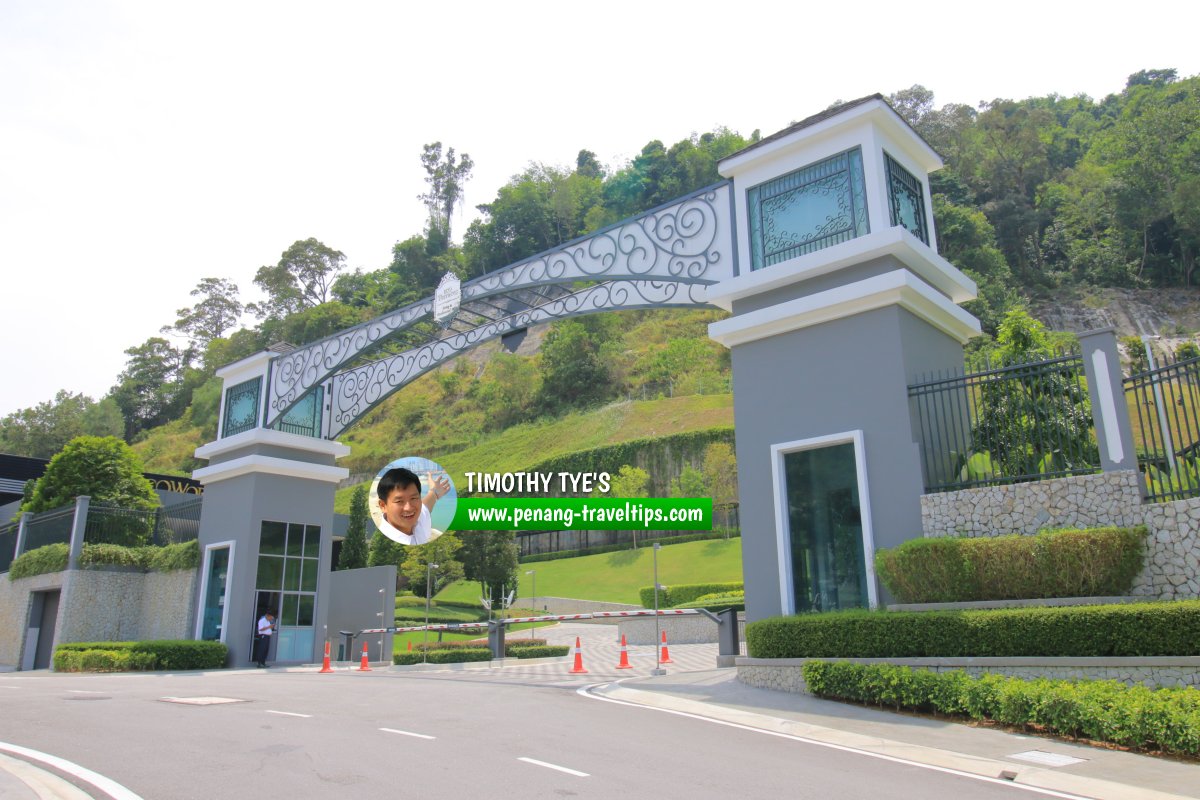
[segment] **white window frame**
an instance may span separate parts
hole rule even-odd
[[[865,561],[869,607],[873,610],[879,606],[874,567],[874,551],[873,530],[863,430],[855,430],[817,437],[774,444],[770,446],[780,588],[780,606],[784,615],[796,614],[796,606],[792,573],[792,559],[784,461],[784,456],[791,453],[849,443],[854,446],[862,532],[863,553]]]
[[[197,605],[194,637],[196,641],[200,640],[202,633],[207,588],[211,565],[211,552],[217,549],[229,548],[225,602],[222,607],[222,617],[220,642],[227,644],[228,620],[230,605],[230,596],[229,589],[232,583],[236,544],[236,540],[227,540],[206,545],[203,554],[199,601]]]

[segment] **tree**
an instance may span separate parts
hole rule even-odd
[[[615,498],[643,498],[648,495],[649,475],[645,470],[629,465],[623,465],[611,479],[609,496]],[[638,547],[638,531],[635,527],[632,531],[634,549]]]
[[[38,480],[30,501],[22,506],[22,511],[38,512],[69,505],[77,496],[88,495],[93,505],[105,505],[134,510],[150,510],[158,507],[160,502],[149,480],[143,476],[144,469],[141,460],[125,442],[116,437],[81,436],[73,440],[51,459],[42,477]]]
[[[370,542],[367,564],[370,567],[394,565],[398,568],[403,562],[406,556],[405,552],[406,546],[394,541],[383,535],[378,529],[373,535]]]
[[[237,323],[243,311],[243,305],[239,302],[237,285],[225,279],[213,278],[203,278],[189,295],[203,298],[190,308],[178,309],[175,325],[163,327],[161,332],[177,331],[189,338],[196,349],[202,352],[212,340],[222,337],[226,331]]]
[[[709,496],[703,473],[690,465],[685,464],[679,476],[670,482],[670,496],[678,498],[693,498]]]
[[[519,549],[515,540],[515,533],[511,531],[474,531],[463,534],[462,547],[458,555],[463,565],[465,578],[479,583],[483,596],[490,599],[493,608],[500,609],[502,599],[508,592],[517,588],[519,570],[518,565]]]
[[[50,458],[74,438],[81,435],[111,436],[124,434],[124,421],[114,401],[107,397],[97,404],[83,394],[74,394],[61,389],[51,401],[42,402],[31,408],[18,410],[0,419],[0,451],[37,458]]]
[[[184,393],[184,358],[182,353],[161,337],[151,337],[142,344],[124,350],[129,357],[126,367],[118,376],[118,381],[109,394],[119,407],[126,424],[126,438],[130,439],[139,432],[165,423],[178,416],[191,398]]]
[[[245,308],[260,319],[281,319],[291,313],[326,302],[337,273],[344,267],[345,255],[329,247],[314,238],[297,241],[284,251],[277,265],[259,267],[253,282],[266,293],[267,299],[261,302],[248,304]]]
[[[736,458],[731,445],[725,442],[713,442],[706,447],[704,455],[703,473],[715,507],[729,506],[738,503],[738,487]]]
[[[369,517],[368,504],[368,487],[360,484],[355,490],[351,498],[349,522],[345,539],[343,540],[339,556],[338,569],[356,569],[366,567],[368,559],[368,543],[366,532]]]
[[[464,153],[458,158],[453,147],[449,148],[443,157],[441,141],[422,146],[421,162],[427,174],[426,179],[429,188],[426,193],[418,196],[425,204],[429,212],[429,227],[430,239],[438,233],[448,246],[451,236],[451,219],[454,208],[463,195],[465,183],[469,177],[474,165],[469,155]]]
[[[444,534],[425,544],[407,547],[404,560],[399,571],[407,580],[410,588],[417,597],[425,597],[427,580],[430,584],[431,596],[436,594],[441,588],[462,578],[464,574],[464,565],[456,559],[456,555],[463,545],[459,537],[452,533]],[[428,564],[438,564],[437,569],[429,573]]]
[[[585,404],[613,396],[613,387],[607,361],[602,352],[608,333],[603,326],[588,326],[583,320],[567,319],[553,324],[542,343],[541,360],[542,387],[540,396],[543,406],[552,411]]]
[[[963,305],[965,309],[979,318],[982,328],[991,335],[995,335],[1004,314],[1018,302],[1011,271],[1002,253],[996,245],[994,230],[984,214],[976,209],[956,205],[940,194],[933,196],[939,253],[975,281],[978,288],[977,299]]]

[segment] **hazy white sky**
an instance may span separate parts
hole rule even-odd
[[[253,274],[297,239],[315,237],[346,254],[348,268],[376,269],[389,263],[392,243],[422,231],[420,146],[435,139],[470,154],[477,164],[454,232],[458,239],[480,204],[531,161],[570,165],[579,149],[590,148],[608,165],[620,165],[654,137],[668,143],[718,125],[765,135],[840,100],[924,84],[944,103],[1084,92],[1095,97],[1122,90],[1126,76],[1140,69],[1175,67],[1183,77],[1200,73],[1194,3],[924,3],[864,3],[548,2],[215,2],[0,0],[0,246],[5,258],[0,287],[0,415],[49,399],[60,388],[102,397],[125,364],[124,348],[143,342],[195,301],[187,293],[204,277],[230,278],[254,300]]]

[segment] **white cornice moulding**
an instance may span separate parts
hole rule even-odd
[[[278,354],[271,351],[261,351],[216,369],[215,375],[223,380],[227,386],[234,385],[250,378],[265,374],[265,366]]]
[[[801,282],[881,257],[893,256],[912,272],[956,303],[976,299],[977,288],[976,283],[902,227],[896,226],[850,240],[846,242],[757,270],[707,287],[706,296],[708,301],[730,312],[734,301]]]
[[[728,348],[819,324],[894,305],[901,307],[963,344],[981,332],[979,321],[905,269],[884,274],[709,324],[709,337]]]
[[[232,436],[202,445],[194,453],[196,458],[210,459],[216,456],[259,444],[283,447],[310,453],[340,458],[350,454],[352,448],[339,442],[320,439],[264,428],[255,428]]]
[[[349,469],[342,467],[316,464],[260,455],[248,455],[212,466],[202,468],[193,472],[193,477],[205,485],[253,473],[267,474],[295,478],[300,478],[335,484],[349,477]]]

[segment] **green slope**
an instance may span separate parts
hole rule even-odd
[[[528,570],[536,570],[537,595],[636,604],[640,604],[639,588],[653,585],[653,564],[652,547],[643,548],[521,565],[520,595],[528,598],[532,593],[532,578],[523,574]],[[742,580],[741,539],[711,540],[663,546],[658,555],[659,582],[667,586],[711,582],[733,582]],[[441,591],[436,597],[440,601],[478,602],[480,591],[477,583],[460,581]]]

